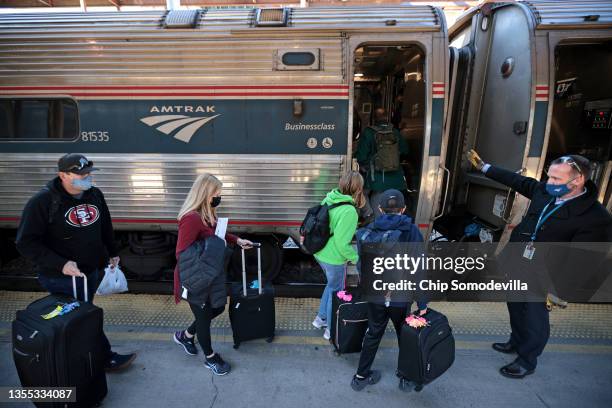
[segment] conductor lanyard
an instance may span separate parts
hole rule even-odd
[[[548,212],[547,211],[548,207],[554,202],[552,201],[545,206],[540,215],[533,233],[532,233],[531,237],[531,241],[533,242],[537,239],[536,238],[537,233],[546,220],[554,213],[560,208],[562,207],[565,202],[563,202],[557,205],[552,209]]]

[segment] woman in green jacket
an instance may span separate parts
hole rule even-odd
[[[312,324],[317,328],[325,327],[324,338],[329,340],[330,336],[328,324],[331,320],[332,300],[333,291],[342,290],[346,266],[348,262],[356,263],[358,259],[357,251],[352,247],[351,243],[357,227],[358,219],[357,208],[362,208],[365,204],[365,198],[363,194],[364,179],[357,171],[350,171],[340,179],[338,188],[334,189],[328,193],[322,203],[329,205],[340,203],[350,204],[337,206],[329,211],[331,236],[323,249],[313,255],[324,271],[328,282],[321,298],[319,311]]]

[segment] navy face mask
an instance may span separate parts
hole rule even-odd
[[[221,197],[219,196],[215,196],[214,198],[213,196],[211,203],[211,207],[216,207],[220,204],[221,200]]]
[[[93,180],[92,176],[88,176],[82,179],[74,179],[71,181],[71,185],[75,188],[81,191],[85,191],[90,189],[93,185]]]
[[[566,185],[570,183],[575,179],[571,179],[568,183],[562,184],[557,185],[549,183],[546,184],[546,190],[549,195],[556,197],[561,197],[567,194],[572,190]]]

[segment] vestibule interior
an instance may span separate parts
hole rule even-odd
[[[423,144],[425,124],[425,95],[426,87],[424,75],[425,55],[419,47],[413,44],[395,45],[365,44],[355,49],[354,58],[353,145],[354,152],[358,147],[359,137],[366,128],[374,124],[374,113],[377,108],[385,108],[387,121],[399,130],[400,136],[407,142],[408,153],[400,155],[401,168],[407,183],[406,201],[408,214],[414,216],[417,208],[423,158]]]
[[[598,43],[584,44],[567,44],[558,46],[555,51],[555,82],[553,112],[550,131],[550,138],[547,151],[545,172],[549,163],[556,158],[568,154],[580,154],[590,159],[593,167],[591,177],[600,190],[600,199],[605,203],[609,203],[611,190],[610,175],[612,168],[612,79],[609,74],[612,70],[612,41]]]

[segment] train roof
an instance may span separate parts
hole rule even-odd
[[[608,27],[612,26],[612,3],[608,0],[600,0],[572,1],[558,0],[554,1],[548,0],[531,0],[529,1],[520,1],[530,8],[536,19],[537,28],[541,29],[562,28],[573,27],[577,25],[587,27]]]
[[[504,2],[490,2],[482,4],[469,10],[459,17],[449,30],[449,35],[452,37],[455,33],[463,28],[470,21],[472,16],[484,8],[493,7],[497,4],[502,5],[517,3],[525,5],[530,11],[534,19],[536,29],[544,30],[559,29],[580,29],[603,28],[612,28],[612,2],[608,0],[530,0],[528,1]]]
[[[267,9],[249,8],[210,8],[194,10],[116,12],[0,14],[0,41],[21,39],[44,36],[45,38],[80,37],[105,37],[122,36],[139,37],[172,35],[172,34],[206,36],[261,35],[262,31],[281,33],[307,33],[364,31],[377,33],[399,31],[437,31],[444,30],[444,19],[442,11],[432,6],[378,6],[376,7],[334,7]]]

